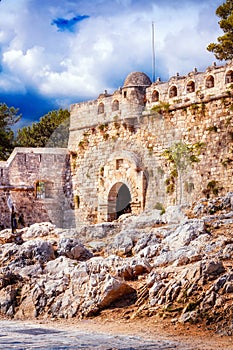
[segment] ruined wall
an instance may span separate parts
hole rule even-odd
[[[69,227],[75,219],[70,215],[70,211],[74,213],[70,206],[72,196],[69,189],[67,189],[69,182],[69,173],[67,173],[67,149],[21,148],[16,148],[11,155],[7,162],[0,162],[0,218],[1,228],[10,227],[10,211],[7,205],[7,200],[10,195],[17,214],[17,218],[22,217],[19,221],[19,225],[26,226],[36,222],[50,221],[61,227],[66,225],[65,221],[67,220]]]
[[[136,214],[147,208],[164,207],[179,203],[189,203],[201,197],[219,195],[233,190],[232,174],[233,154],[233,121],[231,83],[233,82],[232,63],[222,67],[211,66],[204,73],[200,73],[195,70],[185,77],[175,76],[165,83],[159,81],[146,87],[136,83],[134,87],[130,83],[118,91],[119,110],[110,111],[115,95],[101,97],[101,101],[110,113],[90,113],[89,105],[98,109],[99,99],[85,104],[74,105],[71,110],[71,123],[69,149],[72,156],[72,174],[77,224],[84,222],[101,222],[109,219],[111,204],[117,198],[111,198],[114,189],[117,184],[124,184],[128,187],[131,194],[132,212]],[[172,146],[180,143],[193,150],[175,175],[173,164],[167,160],[163,153]],[[132,114],[128,113],[127,103],[134,106]],[[172,89],[175,84],[176,88],[171,94]],[[134,111],[138,108],[138,114]]]

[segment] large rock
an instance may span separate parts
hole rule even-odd
[[[185,246],[189,245],[191,241],[195,240],[198,236],[206,232],[205,229],[205,225],[204,221],[200,220],[192,220],[180,225],[173,233],[164,239],[163,243],[168,245],[169,249],[172,250],[177,250]]]
[[[124,298],[128,296],[128,295],[132,295],[136,296],[136,290],[121,280],[117,279],[112,276],[109,276],[103,286],[101,296],[98,305],[99,308],[105,308],[110,305],[114,302],[124,297]]]
[[[62,238],[59,242],[58,248],[57,251],[58,256],[65,256],[71,259],[82,261],[84,261],[90,259],[93,255],[88,249],[84,247],[84,246],[78,239],[74,238]]]
[[[45,222],[41,223],[37,223],[32,225],[28,228],[27,229],[23,229],[23,233],[22,237],[25,239],[31,239],[39,237],[43,237],[51,235],[56,235],[56,234],[55,230],[56,226],[49,222]]]

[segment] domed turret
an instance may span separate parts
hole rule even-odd
[[[141,72],[131,72],[126,78],[124,83],[123,88],[130,87],[139,87],[139,86],[143,87],[147,87],[151,85],[152,83],[150,79],[145,73]]]

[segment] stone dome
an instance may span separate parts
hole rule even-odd
[[[125,80],[123,88],[124,87],[141,86],[146,87],[151,85],[152,83],[150,79],[145,73],[141,72],[132,72],[127,76]]]

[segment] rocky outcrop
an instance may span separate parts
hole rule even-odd
[[[232,209],[233,193],[229,193],[226,197],[213,200],[203,200],[189,208],[179,207],[169,207],[163,215],[159,210],[144,213],[140,216],[127,216],[117,222],[88,226],[70,230],[60,229],[49,223],[35,224],[28,228],[18,230],[16,236],[11,234],[10,230],[0,231],[0,314],[14,318],[42,317],[65,318],[94,316],[104,309],[116,307],[127,308],[127,317],[147,316],[159,313],[162,317],[170,317],[173,323],[179,322],[204,323],[226,334],[233,334],[232,322],[233,310],[232,302],[233,292],[233,213]]]

